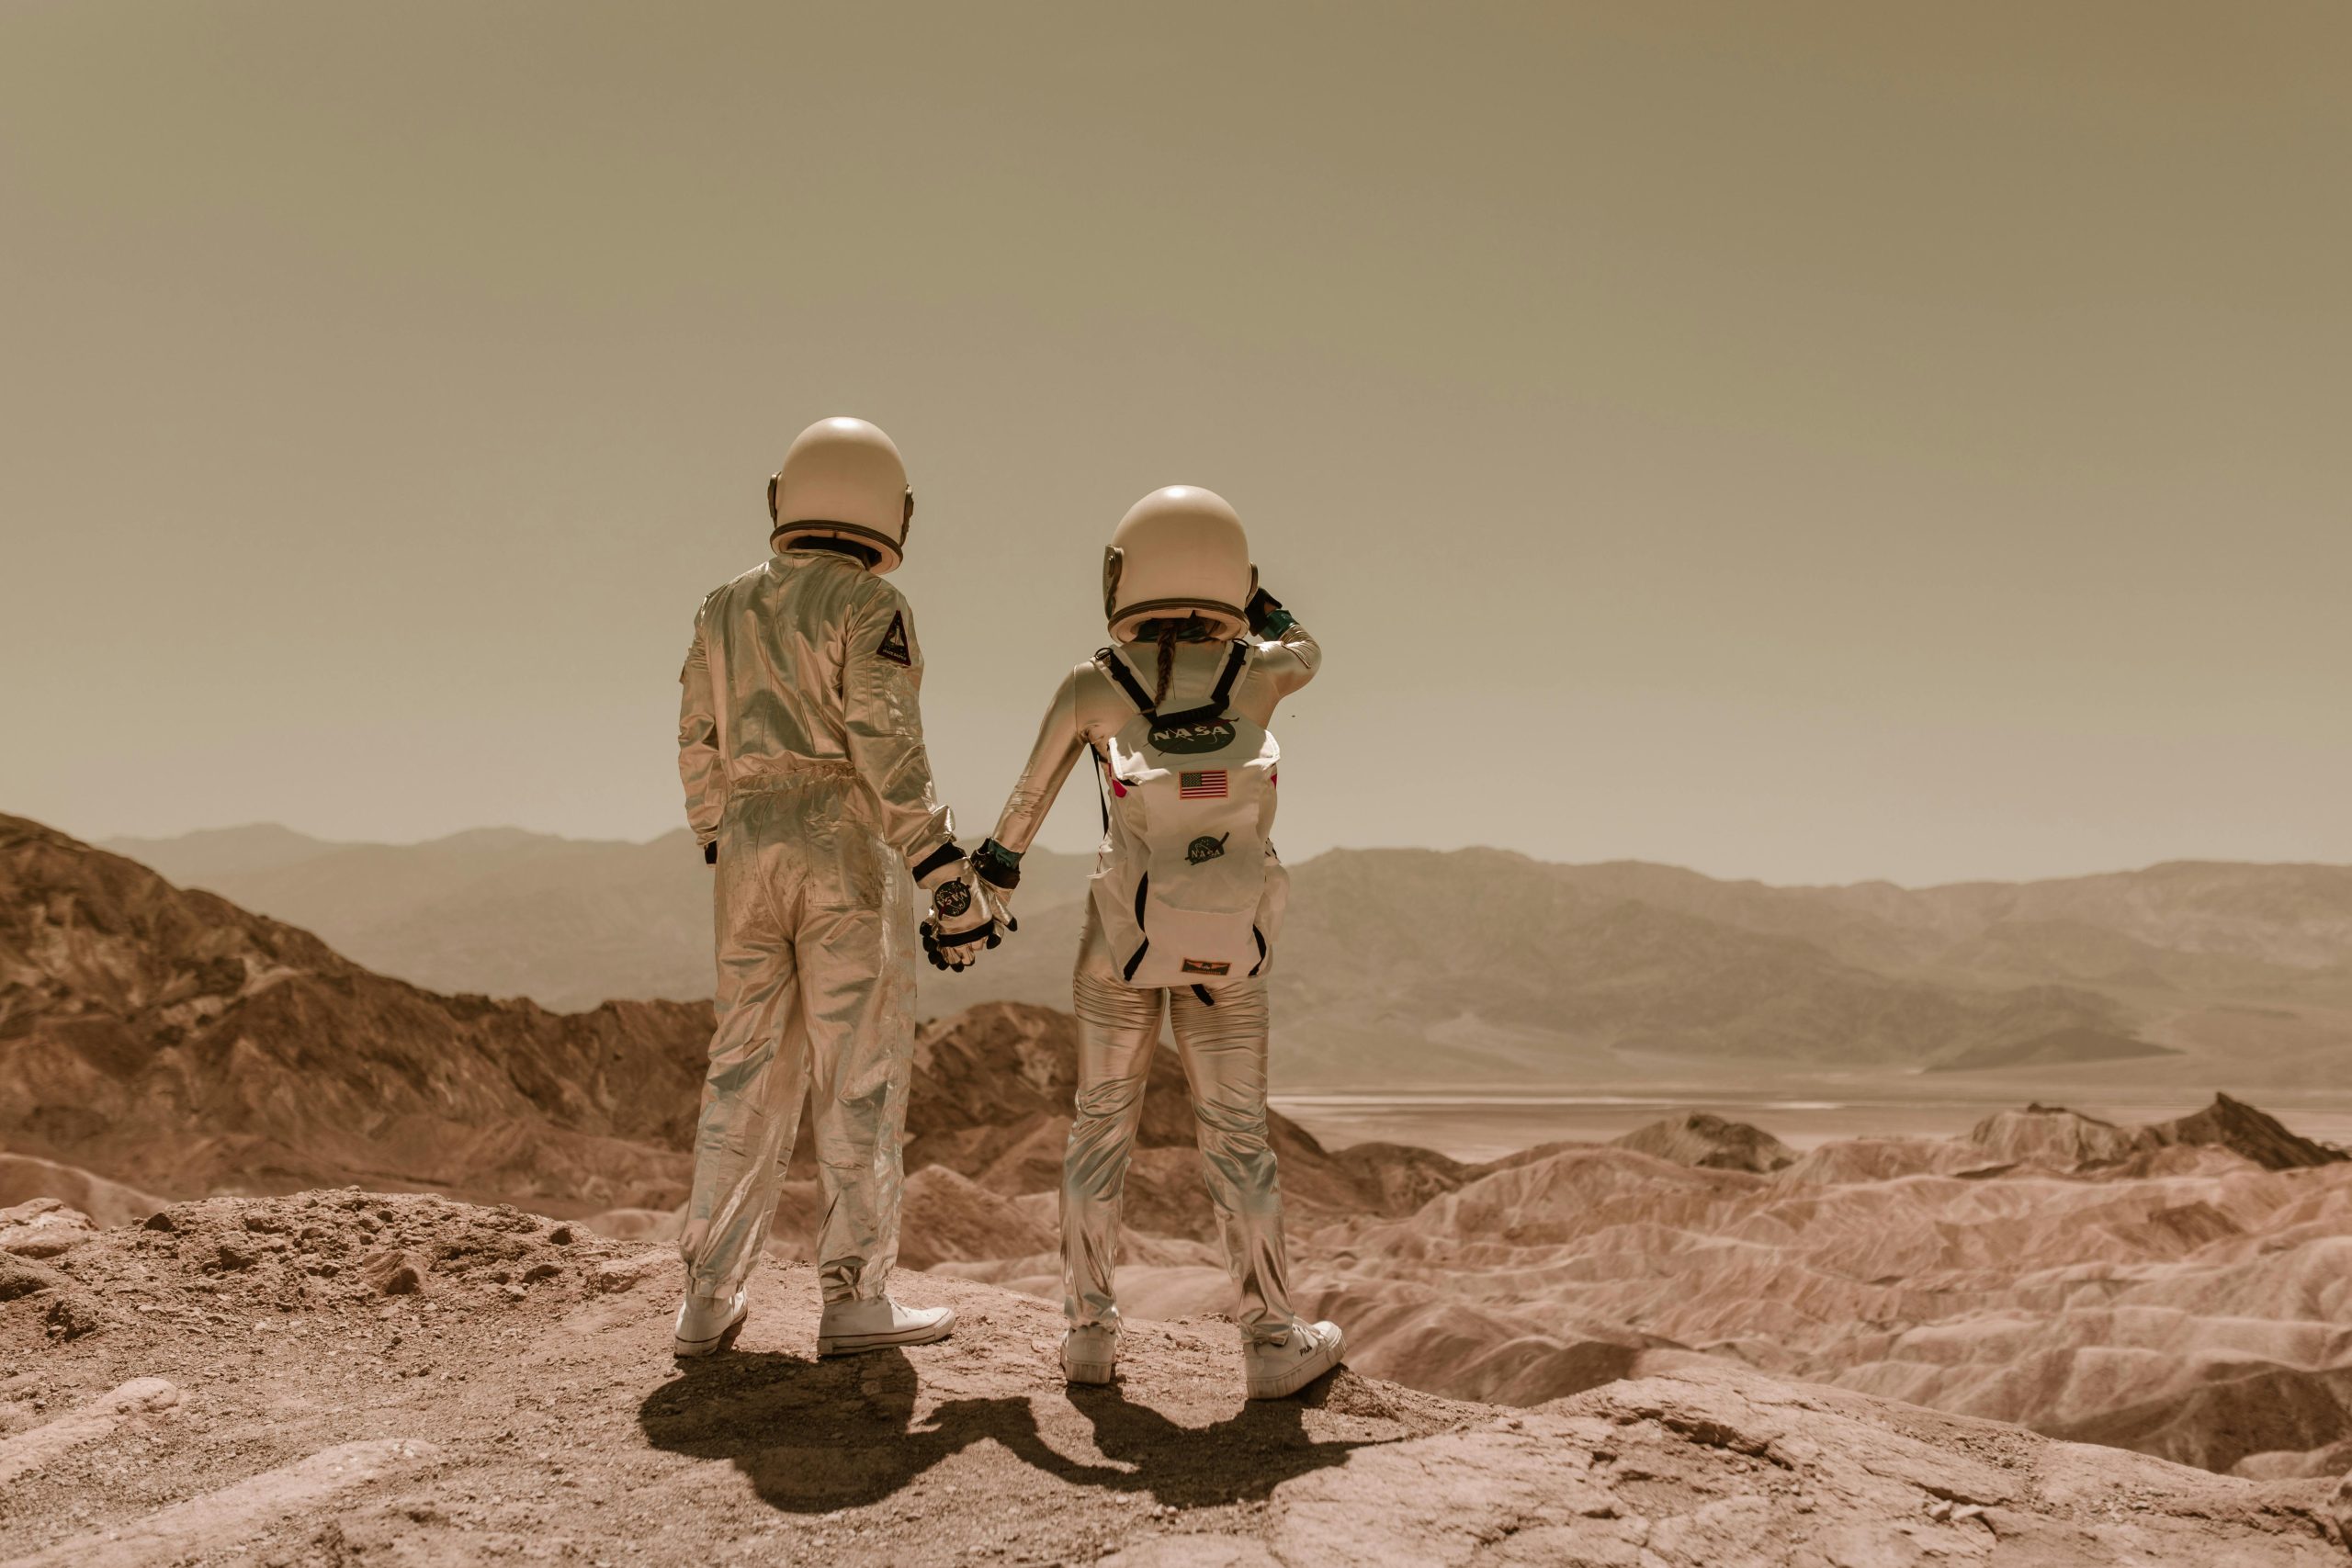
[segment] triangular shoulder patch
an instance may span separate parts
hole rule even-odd
[[[894,613],[893,618],[875,652],[879,658],[908,667],[911,667],[911,652],[901,611]]]

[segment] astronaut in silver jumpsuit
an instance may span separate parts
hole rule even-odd
[[[804,1096],[809,1100],[824,1211],[816,1247],[824,1307],[819,1351],[830,1355],[939,1338],[953,1326],[952,1311],[899,1307],[885,1290],[898,1250],[905,1102],[912,1054],[916,887],[933,890],[935,919],[966,885],[949,812],[936,798],[919,718],[922,653],[907,601],[879,572],[896,565],[913,507],[895,446],[864,421],[827,420],[798,438],[771,489],[774,555],[704,599],[682,674],[679,761],[690,827],[716,871],[717,1019],[696,1137],[694,1183],[681,1244],[689,1280],[674,1341],[678,1355],[703,1355],[729,1344],[745,1317],[745,1286],[770,1227]],[[959,906],[949,924],[965,931],[978,922]]]
[[[1264,974],[1220,987],[1210,1000],[1193,987],[1143,988],[1125,983],[1091,898],[1074,977],[1074,1010],[1081,1027],[1075,1113],[1066,1149],[1061,1201],[1066,1321],[1063,1369],[1075,1383],[1111,1381],[1119,1321],[1114,1285],[1123,1189],[1142,1111],[1142,1094],[1165,1016],[1170,1020],[1195,1113],[1197,1140],[1238,1304],[1249,1390],[1253,1398],[1291,1393],[1339,1360],[1342,1338],[1335,1325],[1303,1321],[1291,1307],[1276,1158],[1268,1138],[1267,1080],[1270,1015]],[[1138,711],[1099,661],[1078,664],[1059,683],[1029,757],[990,837],[972,856],[975,874],[1000,917],[1007,915],[1019,865],[1076,761],[1106,744]],[[1258,594],[1250,608],[1254,651],[1226,710],[1270,726],[1276,704],[1308,683],[1322,662],[1317,641],[1270,596]],[[1161,711],[1189,710],[1211,694],[1232,644],[1226,638],[1171,642],[1165,649],[1134,637],[1105,652],[1123,660],[1146,688],[1154,686],[1163,651],[1168,673]],[[1221,499],[1193,487],[1172,487],[1225,508]],[[1151,506],[1164,491],[1138,504],[1129,522]]]

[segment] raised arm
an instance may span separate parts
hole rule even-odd
[[[682,693],[678,736],[680,770],[689,826],[709,859],[719,828],[724,807],[727,784],[719,742],[714,686],[707,657],[706,618],[715,593],[707,596],[695,617],[695,634],[681,673]]]
[[[1259,639],[1259,665],[1272,683],[1276,698],[1284,697],[1311,682],[1319,668],[1321,654],[1318,643],[1281,603],[1261,588],[1253,596],[1248,609],[1252,637]]]

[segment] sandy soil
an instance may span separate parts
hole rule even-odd
[[[2346,1560],[2326,1483],[2236,1481],[1830,1389],[1800,1389],[1691,1357],[1662,1357],[1631,1380],[1527,1412],[1447,1402],[1341,1371],[1292,1402],[1243,1402],[1230,1326],[1207,1321],[1137,1325],[1113,1388],[1069,1391],[1049,1371],[1057,1322],[1046,1305],[969,1282],[902,1273],[906,1299],[956,1305],[962,1325],[946,1344],[832,1361],[812,1359],[816,1302],[807,1269],[769,1267],[737,1351],[682,1367],[667,1355],[667,1315],[679,1276],[672,1259],[516,1211],[345,1190],[174,1205],[148,1227],[92,1231],[45,1259],[0,1258],[0,1534],[10,1562],[40,1564],[716,1562],[1249,1564],[1411,1563],[1710,1564],[2143,1563],[2301,1568]]]

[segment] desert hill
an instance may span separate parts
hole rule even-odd
[[[308,933],[247,912],[211,894],[176,889],[149,870],[20,818],[0,818],[0,1135],[20,1152],[54,1156],[161,1193],[204,1191],[228,1181],[264,1190],[351,1179],[534,1196],[600,1206],[676,1201],[707,1027],[707,1006],[617,1001],[583,1014],[556,1015],[529,1001],[439,996],[360,968]]]
[[[2272,970],[2304,971],[2341,964],[2352,952],[2352,866],[2175,862],[2130,872],[2021,883],[1966,883],[1909,890],[1885,882],[1806,888],[1719,881],[1674,867],[1627,862],[1568,868],[1584,886],[1761,932],[1800,937],[1850,961],[1875,966],[1964,960],[1973,946],[2016,933],[2106,932],[2106,953],[2120,961],[2158,955],[2161,964],[2233,959]],[[2106,965],[2063,953],[2047,961],[2052,974],[2099,970]]]
[[[1797,1156],[1761,1130],[1700,1114],[1657,1123],[1605,1146],[1555,1144],[1478,1167],[1369,1145],[1322,1157],[1345,1170],[1384,1167],[1398,1188],[1383,1209],[1367,1191],[1307,1188],[1312,1159],[1283,1154],[1303,1309],[1350,1324],[1359,1369],[1453,1398],[1533,1404],[1622,1378],[1645,1353],[1685,1348],[1766,1371],[2122,1446],[2219,1471],[2267,1476],[2335,1474],[2352,1463],[2352,1297],[2334,1283],[2352,1245],[2352,1161],[2223,1095],[2203,1111],[2153,1125],[2121,1126],[2042,1105],[1988,1118],[1965,1138],[1832,1142]],[[991,1200],[1040,1227],[1031,1250],[1010,1222],[988,1230],[989,1240],[924,1255],[937,1269],[1052,1298],[1059,1287],[1050,1227],[1054,1169],[1041,1158],[1034,1167],[995,1166],[955,1190],[966,1217]],[[1123,1301],[1148,1317],[1219,1311],[1229,1289],[1199,1211],[1189,1224],[1165,1199],[1189,1175],[1180,1158],[1162,1175],[1122,1275]],[[910,1182],[910,1233],[928,1227],[948,1174],[934,1168]]]
[[[148,1226],[94,1231],[40,1262],[0,1258],[0,1464],[10,1562],[96,1568],[150,1563],[458,1564],[499,1559],[697,1564],[738,1559],[909,1564],[1097,1561],[1121,1568],[1453,1563],[1720,1568],[1725,1564],[2000,1562],[2086,1568],[2130,1561],[2154,1568],[2321,1568],[2345,1558],[2332,1482],[2239,1480],[1670,1353],[1647,1358],[1625,1381],[1525,1411],[1441,1401],[1343,1370],[1291,1402],[1241,1401],[1229,1328],[1198,1322],[1138,1326],[1112,1388],[1070,1391],[1049,1370],[1057,1321],[1045,1304],[965,1281],[901,1274],[910,1300],[956,1305],[961,1327],[943,1345],[819,1363],[810,1270],[772,1266],[735,1353],[680,1367],[666,1353],[676,1263],[526,1214],[423,1198],[325,1191],[172,1205]]]
[[[2096,1073],[2115,1060],[2136,1059],[2159,1081],[2204,1086],[2218,1057],[2240,1084],[2335,1082],[2352,1038],[2352,867],[2177,863],[2106,876],[1941,887],[1771,887],[1638,863],[1565,867],[1497,851],[1336,851],[1296,865],[1291,923],[1274,977],[1283,1044],[1275,1072],[1287,1088],[1429,1082],[1432,1044],[1442,1049],[1446,1081],[1622,1081],[1689,1073],[1937,1068],[1958,1072]],[[531,997],[550,1008],[585,1008],[614,995],[694,998],[709,994],[707,879],[683,832],[644,845],[577,841],[497,829],[407,846],[333,844],[262,826],[112,845],[170,876],[311,930],[368,966],[438,990]],[[990,998],[1066,1007],[1087,861],[1037,850],[1025,863],[1021,934],[968,978],[922,974],[922,1006],[936,1014]]]
[[[168,1196],[352,1182],[491,1195],[575,1213],[612,1208],[670,1209],[684,1200],[711,1013],[707,1003],[607,1003],[582,1014],[553,1014],[530,1002],[441,996],[369,973],[311,936],[25,820],[0,818],[0,1134],[21,1155],[51,1158]],[[909,1109],[909,1168],[937,1164],[998,1191],[1027,1193],[1053,1188],[1075,1082],[1076,1025],[1065,1013],[991,1003],[925,1027],[920,1037]],[[1193,1165],[1193,1132],[1179,1066],[1165,1050],[1155,1060],[1129,1208],[1143,1227],[1197,1238],[1210,1234],[1211,1217]],[[1329,1156],[1305,1131],[1276,1116],[1273,1138],[1293,1173],[1294,1201],[1310,1209],[1407,1212],[1416,1150],[1374,1167]],[[811,1176],[805,1118],[797,1174]]]
[[[2252,1475],[2338,1474],[2352,1459],[2352,1296],[2339,1283],[2352,1247],[2352,1161],[2224,1096],[2204,1112],[2150,1127],[2122,1128],[2046,1106],[1991,1118],[1968,1138],[1828,1144],[1771,1169],[1705,1157],[1752,1141],[1721,1136],[1674,1164],[1632,1147],[1571,1146],[1493,1167],[1404,1219],[1352,1218],[1315,1229],[1321,1312],[1420,1292],[1454,1332],[1451,1361],[1408,1362],[1409,1337],[1369,1338],[1359,1367],[1459,1394],[1467,1387],[1446,1373],[1543,1334],[1565,1350],[1607,1343],[1610,1325],[1773,1372],[2138,1450],[2207,1468]],[[1200,1299],[1202,1284],[1161,1279],[1153,1303],[1163,1312]]]

